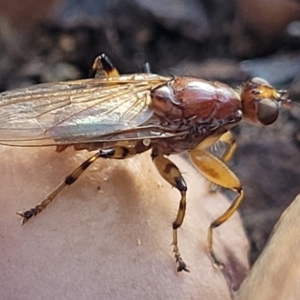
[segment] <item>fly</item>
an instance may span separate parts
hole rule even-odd
[[[263,79],[257,78],[248,81],[237,91],[222,83],[208,81],[193,77],[165,77],[150,73],[150,69],[147,65],[141,74],[120,75],[106,55],[103,54],[96,58],[93,67],[94,78],[74,81],[41,84],[25,88],[0,93],[0,144],[25,147],[56,146],[56,151],[61,152],[71,145],[77,150],[99,150],[68,175],[60,185],[34,207],[18,213],[22,218],[22,225],[45,209],[66,186],[73,184],[90,165],[99,158],[120,159],[128,158],[151,149],[151,157],[160,174],[169,184],[177,189],[181,196],[177,215],[172,225],[173,231],[173,249],[178,271],[189,271],[181,256],[178,245],[177,229],[182,225],[185,214],[187,185],[178,167],[167,157],[171,154],[188,152],[191,160],[197,169],[210,181],[225,188],[235,191],[237,195],[229,208],[219,217],[210,224],[208,231],[208,251],[215,265],[219,267],[223,266],[213,250],[213,229],[221,225],[237,210],[244,196],[243,188],[238,178],[225,164],[233,154],[235,147],[235,142],[229,130],[243,119],[255,125],[269,125],[277,120],[280,104],[288,108],[290,104],[285,91],[278,91]],[[226,152],[219,159],[205,150],[218,141],[226,142],[229,146]]]

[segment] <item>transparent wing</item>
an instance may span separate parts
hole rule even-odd
[[[151,89],[166,82],[169,78],[159,76],[151,74],[125,75],[118,78],[90,79],[37,85],[27,88],[0,93],[0,143],[13,145],[34,146],[52,144],[70,144],[90,140],[96,141],[101,136],[135,128],[150,119],[154,112],[149,107]]]

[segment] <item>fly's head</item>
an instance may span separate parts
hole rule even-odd
[[[256,125],[267,125],[271,124],[276,121],[279,113],[279,107],[283,106],[289,110],[291,106],[291,102],[288,98],[288,93],[284,90],[277,90],[266,81],[260,78],[253,78],[244,84],[241,90],[241,98],[243,114],[244,119],[249,122]]]

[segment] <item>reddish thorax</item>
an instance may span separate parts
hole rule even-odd
[[[230,119],[235,117],[238,110],[241,110],[241,103],[239,94],[227,85],[217,82],[212,82],[192,77],[178,77],[167,84],[153,90],[151,94],[152,98],[151,108],[153,109],[156,114],[169,120],[187,119],[193,119],[196,121],[208,121],[213,119],[222,120]]]

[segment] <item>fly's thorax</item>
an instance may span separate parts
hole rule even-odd
[[[150,106],[158,116],[164,117],[168,120],[173,121],[181,119],[184,123],[190,120],[196,119],[205,122],[210,122],[210,120],[223,120],[226,124],[226,120],[236,118],[237,115],[240,115],[242,107],[239,94],[229,86],[218,82],[213,82],[193,77],[177,77],[163,85],[160,86],[152,90],[151,95],[152,100]],[[239,121],[240,117],[236,119]]]
[[[205,139],[205,135],[193,134],[187,134],[186,136],[182,137],[172,137],[164,139],[157,139],[152,141],[152,143],[153,147],[158,154],[167,155],[183,153],[183,152],[192,150],[193,149]]]
[[[163,117],[170,120],[176,120],[182,118],[183,114],[182,107],[183,109],[183,103],[177,100],[176,94],[174,92],[173,86],[174,80],[172,80],[156,88],[151,91],[151,102],[149,106],[154,111],[157,116]]]

